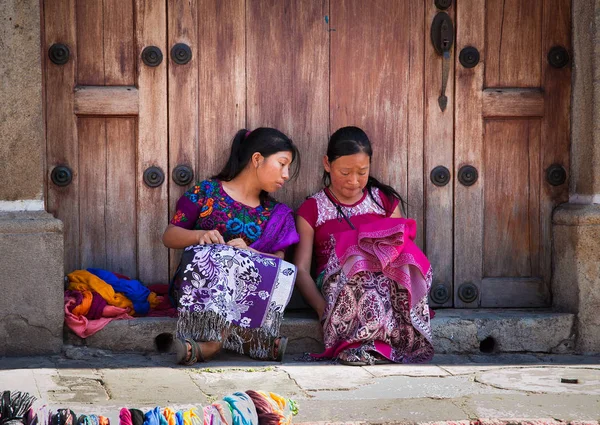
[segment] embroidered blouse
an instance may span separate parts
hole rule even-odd
[[[303,217],[315,231],[313,243],[317,265],[317,275],[323,271],[328,261],[331,247],[330,242],[330,235],[341,231],[350,230],[350,226],[340,214],[333,202],[338,202],[343,212],[355,226],[369,222],[378,217],[389,217],[400,202],[395,198],[389,199],[376,187],[372,188],[373,199],[365,189],[363,195],[356,203],[350,205],[339,202],[331,195],[331,201],[326,194],[327,187],[316,193],[303,202],[297,211],[297,215]]]
[[[216,179],[210,179],[197,183],[180,197],[176,205],[176,211],[170,223],[176,226],[188,229],[201,230],[218,230],[226,242],[236,238],[242,238],[249,246],[263,235],[267,223],[277,203],[274,199],[270,198],[265,202],[257,207],[251,207],[234,200],[225,192],[220,181]]]

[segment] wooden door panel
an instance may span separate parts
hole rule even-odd
[[[539,162],[540,122],[536,120],[509,120],[505,121],[491,120],[485,122],[483,142],[484,158],[483,164],[486,174],[483,208],[484,225],[483,252],[483,277],[503,277],[507,276],[522,277],[539,276],[538,259],[539,253],[539,192],[534,184],[539,184]]]
[[[180,196],[185,192],[186,188],[178,185],[171,177],[174,169],[178,166],[187,166],[193,169],[195,164],[198,147],[198,39],[198,9],[196,0],[168,0],[168,7],[168,59],[168,80],[169,160],[169,168],[166,177],[169,193],[169,216],[173,216],[176,203]],[[176,44],[186,44],[191,50],[191,59],[184,64],[175,63],[171,51]],[[181,250],[170,250],[169,259],[171,276],[178,266]]]
[[[135,84],[135,74],[136,54],[134,50],[135,43],[134,24],[134,12],[133,7],[135,3],[131,0],[103,0],[104,30],[103,36],[104,48],[104,84],[110,86],[127,86]]]
[[[105,224],[106,220],[105,213],[107,188],[106,183],[106,120],[102,118],[86,118],[79,118],[77,123],[79,147],[80,191],[80,245],[81,259],[80,268],[96,267],[104,268],[106,264],[106,233]]]
[[[75,1],[76,9],[77,47],[77,84],[81,86],[90,85],[104,85],[104,50],[103,46],[104,38],[103,33],[104,21],[103,0],[79,0]]]
[[[456,99],[456,172],[464,165],[473,165],[479,171],[479,179],[472,187],[456,183],[455,212],[455,269],[456,307],[536,307],[550,305],[551,210],[567,197],[567,185],[551,186],[545,179],[546,169],[554,162],[568,169],[570,71],[569,66],[559,69],[550,66],[547,57],[551,48],[559,44],[570,50],[570,0],[547,0],[540,2],[517,0],[479,2],[475,0],[461,0],[457,7],[457,51],[469,45],[479,48],[482,60],[475,68],[466,68],[457,60]],[[474,284],[477,298],[465,300],[459,288]]]
[[[125,118],[106,118],[106,143],[107,147],[106,160],[106,186],[111,189],[106,192],[105,228],[106,248],[106,269],[129,276],[138,276],[137,257],[137,209],[134,204],[136,197],[136,135],[137,119],[133,117]]]
[[[424,151],[423,155],[425,180],[423,189],[425,210],[424,216],[425,228],[424,248],[434,270],[432,291],[442,284],[449,296],[447,301],[441,304],[430,302],[433,307],[453,307],[453,256],[454,248],[453,211],[454,189],[452,182],[442,187],[434,185],[429,177],[432,170],[441,165],[450,171],[451,181],[456,177],[453,171],[454,153],[454,110],[459,107],[458,100],[454,103],[454,84],[447,84],[446,94],[449,102],[445,111],[441,111],[438,101],[442,85],[442,57],[437,54],[430,41],[430,25],[438,11],[433,2],[425,1],[425,11],[426,33],[422,36],[425,40],[424,83],[425,96],[424,115]],[[454,22],[456,17],[454,1],[452,6],[446,11]],[[447,82],[455,81],[455,70],[451,64]],[[450,59],[453,64],[456,49],[452,49]],[[456,84],[461,80],[457,76]],[[475,97],[472,102],[478,102]]]
[[[408,103],[410,67],[409,57],[411,36],[410,25],[406,25],[405,17],[411,15],[409,2],[379,1],[367,2],[349,0],[345,1],[331,1],[331,25],[334,30],[331,35],[331,131],[347,125],[358,125],[369,135],[373,148],[372,173],[384,182],[388,182],[406,199],[407,194],[408,128]]]
[[[296,208],[307,196],[319,188],[322,165],[321,159],[325,152],[328,137],[329,83],[329,28],[327,21],[329,6],[328,0],[322,0],[310,2],[287,0],[246,1],[247,31],[247,121],[249,129],[265,126],[275,127],[289,135],[298,147],[302,156],[302,165],[298,180],[288,183],[277,195],[277,199]]]
[[[245,0],[199,0],[198,38],[199,72],[198,88],[199,92],[198,101],[198,149],[196,171],[198,180],[202,180],[218,173],[224,165],[229,153],[230,141],[238,130],[246,126],[246,47]]]
[[[64,248],[65,252],[64,265],[66,274],[79,267],[80,258],[79,251],[79,181],[77,127],[76,118],[73,112],[73,90],[76,78],[77,44],[75,20],[75,0],[45,0],[43,9],[45,26],[44,37],[45,53],[54,43],[66,44],[70,51],[71,59],[65,65],[57,65],[51,62],[47,54],[41,55],[45,68],[46,127],[47,149],[47,207],[48,211],[62,220],[64,228]],[[57,166],[69,166],[73,173],[72,182],[67,186],[61,187],[51,183],[51,172]]]
[[[541,83],[541,65],[542,15],[543,1],[503,0],[487,0],[485,22],[486,27],[485,70],[485,87],[539,87]]]
[[[145,283],[163,283],[169,280],[168,251],[161,242],[162,234],[168,222],[168,182],[164,182],[161,186],[152,188],[143,183],[143,172],[150,167],[158,167],[163,170],[168,178],[168,143],[167,100],[167,32],[166,28],[167,16],[166,3],[152,0],[135,0],[135,31],[137,59],[137,84],[139,92],[139,111],[137,131],[137,161],[136,165],[137,193],[137,246],[138,278]],[[146,46],[157,46],[163,54],[163,62],[154,68],[146,65],[138,58]]]
[[[141,176],[148,166],[157,165],[166,170],[167,140],[161,129],[166,129],[166,98],[155,94],[166,93],[165,65],[154,68],[149,73],[140,65],[136,70],[137,55],[150,42],[164,49],[166,34],[166,8],[141,1],[124,3],[115,0],[63,1],[46,0],[44,4],[45,18],[45,50],[55,43],[67,44],[70,54],[68,62],[61,66],[46,60],[48,172],[58,165],[68,165],[73,171],[73,181],[68,186],[58,187],[48,179],[48,209],[65,223],[65,272],[88,267],[102,267],[144,279],[147,283],[166,282],[168,278],[167,252],[159,240],[167,219],[166,188],[150,189],[143,185]],[[136,32],[135,21],[144,28]],[[149,35],[158,32],[160,37]]]

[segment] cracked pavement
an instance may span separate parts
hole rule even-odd
[[[242,356],[223,354],[211,362],[188,367],[174,365],[170,355],[117,354],[83,347],[66,347],[62,355],[45,357],[0,358],[0,390],[27,391],[52,408],[69,407],[77,413],[93,413],[106,416],[116,425],[121,407],[148,409],[155,406],[181,408],[207,404],[231,393],[250,389],[272,391],[297,400],[301,410],[294,423],[323,421],[330,422],[407,423],[484,418],[553,418],[565,421],[600,420],[600,357],[589,356],[517,354],[507,355],[436,355],[431,363],[424,365],[387,365],[356,367],[325,363],[307,363],[294,360],[293,355],[283,364],[254,361]]]

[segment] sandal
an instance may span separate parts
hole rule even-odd
[[[287,347],[288,339],[286,336],[280,336],[274,340],[273,345],[272,355],[272,359],[279,362],[283,362],[284,355]]]
[[[351,366],[368,366],[369,362],[365,358],[362,352],[359,356],[360,350],[351,349],[350,350],[346,350],[342,352],[338,355],[338,362],[341,364]]]
[[[184,365],[189,366],[194,364],[198,362],[205,362],[205,360],[201,348],[200,343],[193,340],[194,339],[187,338],[183,339],[178,339],[174,340],[174,346],[176,353],[176,363]],[[189,347],[189,353],[188,350],[188,345]]]

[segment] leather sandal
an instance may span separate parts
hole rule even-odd
[[[274,340],[273,345],[272,355],[272,359],[279,362],[283,362],[284,357],[287,346],[288,340],[287,336],[280,336]]]
[[[187,366],[192,365],[198,362],[206,362],[202,352],[200,344],[192,339],[188,338],[183,339],[179,338],[174,341],[174,345],[176,352],[176,362],[179,364],[185,365]],[[188,354],[188,344],[190,348]]]

